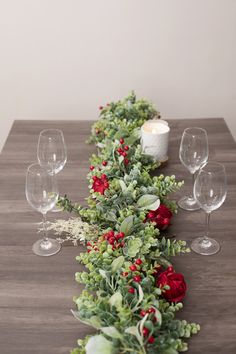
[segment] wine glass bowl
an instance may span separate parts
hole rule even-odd
[[[200,208],[205,211],[206,215],[206,235],[202,237],[196,238],[192,243],[191,248],[197,253],[204,255],[209,255],[217,253],[220,249],[219,243],[215,240],[209,237],[209,224],[211,212],[219,208],[224,202],[226,197],[227,191],[227,181],[225,169],[224,165],[216,162],[208,162],[201,168],[196,178],[194,185],[194,196]]]
[[[67,158],[67,154],[66,147],[63,134],[61,130],[55,129],[47,129],[40,132],[38,141],[37,154],[39,164],[44,168],[51,174],[56,174],[60,172],[66,164]]]
[[[208,158],[209,151],[208,150],[208,140],[206,131],[201,128],[192,127],[194,128],[189,128],[185,129],[182,136],[181,141],[179,152],[179,157],[181,162],[187,170],[191,173],[194,184],[194,174],[198,171],[201,166],[205,164]],[[191,211],[200,209],[198,204],[197,204],[192,192],[190,194],[181,198],[178,202],[178,204],[182,209]]]
[[[38,161],[41,167],[42,167],[48,171],[48,173],[52,175],[57,174],[63,169],[66,163],[67,159],[67,151],[63,133],[60,129],[47,129],[40,132],[38,141],[37,154]],[[50,211],[58,212],[64,209],[56,206]]]
[[[59,193],[58,192],[55,176],[50,174],[38,164],[35,163],[29,166],[27,170],[25,190],[26,198],[31,207],[41,213],[43,217],[44,238],[35,242],[33,246],[33,252],[38,255],[43,256],[48,256],[52,255],[56,253],[60,250],[61,246],[57,240],[53,239],[49,239],[47,236],[47,227],[46,216],[47,212],[51,210],[56,204],[58,200]]]

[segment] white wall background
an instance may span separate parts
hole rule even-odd
[[[150,98],[162,112],[163,117],[175,118],[214,117],[224,117],[236,137],[236,0],[98,0],[0,0],[0,148],[3,143],[14,119],[96,119],[98,114],[97,107],[107,101],[125,96],[131,89],[135,89],[138,95]]]

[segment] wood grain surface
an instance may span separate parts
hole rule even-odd
[[[37,224],[40,220],[40,214],[32,210],[25,198],[25,174],[28,165],[36,160],[36,147],[39,131],[48,128],[57,128],[63,130],[68,149],[68,162],[59,176],[60,191],[62,195],[66,193],[73,200],[82,202],[88,194],[86,176],[89,165],[89,157],[96,147],[84,144],[90,133],[91,121],[26,121],[21,120],[14,123],[0,158],[0,338],[0,354],[67,354],[76,345],[76,340],[91,332],[90,328],[75,320],[69,310],[74,307],[72,297],[80,293],[83,288],[74,281],[74,273],[84,268],[74,260],[83,247],[64,246],[59,254],[51,257],[39,257],[33,254],[31,249],[33,242],[40,237],[37,233]],[[180,193],[173,196],[177,199],[191,187],[191,177],[179,161],[178,154],[181,135],[186,127],[195,126],[206,128],[209,137],[210,159],[224,163],[226,167],[228,178],[228,193],[226,201],[222,207],[213,213],[211,223],[211,235],[219,241],[222,248],[217,255],[205,257],[192,253],[174,258],[176,270],[184,273],[188,287],[188,292],[184,302],[184,307],[179,316],[193,322],[198,322],[201,326],[201,332],[189,341],[189,354],[236,354],[236,232],[235,228],[236,212],[236,145],[223,119],[194,119],[170,120],[171,133],[169,149],[169,163],[155,173],[175,174],[179,180],[185,179],[185,185]],[[204,228],[204,212],[188,212],[180,210],[169,230],[170,234],[176,234],[176,238],[190,241],[194,238],[203,234]],[[49,220],[61,217],[69,217],[66,213],[49,213]]]

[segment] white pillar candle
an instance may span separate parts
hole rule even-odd
[[[150,120],[145,122],[141,129],[141,138],[142,148],[143,152],[154,157],[155,160],[162,162],[168,161],[168,151],[169,133],[170,129],[167,122],[163,120]]]

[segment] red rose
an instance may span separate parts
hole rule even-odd
[[[171,210],[165,205],[164,204],[160,204],[159,209],[158,207],[155,211],[151,211],[148,213],[145,221],[147,221],[149,220],[155,223],[159,230],[165,230],[169,225],[171,220],[172,214]]]
[[[179,302],[185,297],[186,289],[187,289],[185,281],[183,275],[179,273],[175,273],[173,267],[168,267],[165,271],[160,274],[157,280],[157,285],[159,288],[163,288],[166,284],[167,285],[171,288],[168,290],[164,290],[162,294],[165,299],[170,302]]]
[[[105,190],[109,188],[109,185],[107,177],[104,173],[100,178],[96,176],[93,177],[93,181],[92,190],[93,188],[94,192],[97,192],[103,195],[104,195]]]

